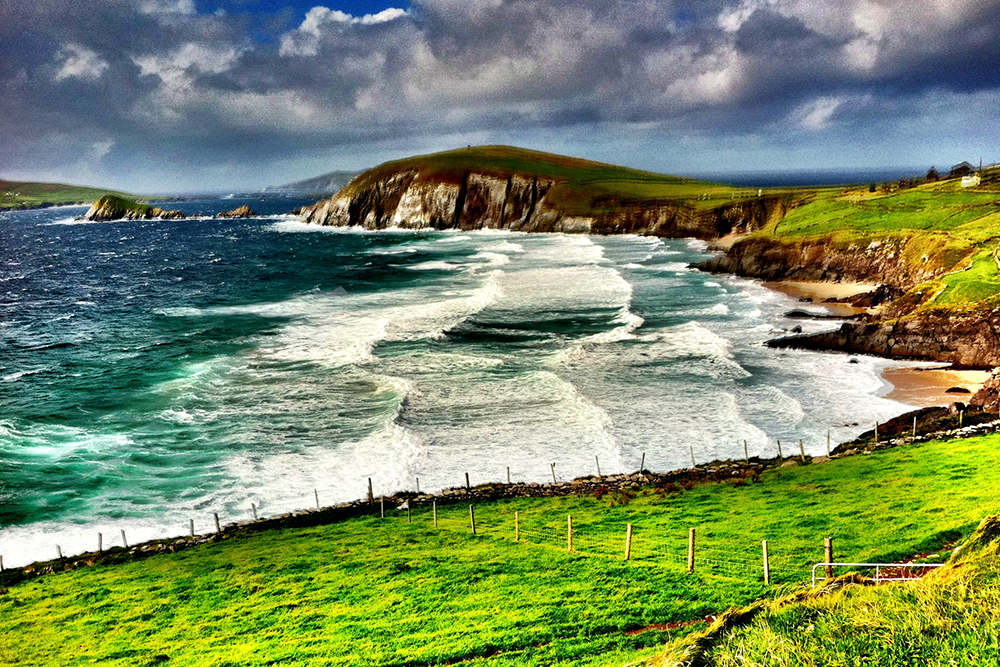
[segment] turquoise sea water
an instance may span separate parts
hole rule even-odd
[[[692,448],[698,461],[742,456],[745,439],[751,455],[774,456],[779,438],[792,453],[801,437],[808,453],[823,454],[828,429],[837,443],[907,408],[884,398],[879,359],[765,349],[761,342],[796,324],[781,315],[797,303],[746,280],[691,271],[686,266],[704,256],[702,243],[634,237],[395,231],[375,233],[312,227],[280,214],[304,202],[271,200],[247,202],[270,217],[255,219],[78,223],[83,207],[0,214],[0,552],[9,566],[55,555],[55,543],[67,554],[96,548],[97,531],[113,546],[124,527],[131,541],[186,533],[190,517],[206,532],[216,511],[223,522],[247,518],[253,502],[263,515],[312,506],[315,488],[323,505],[364,496],[370,476],[377,493],[416,488],[430,490],[463,484],[506,480],[545,481],[553,462],[561,480],[595,472],[596,455],[605,474],[637,469],[644,451],[647,469],[664,470],[689,466]],[[245,202],[213,199],[178,205],[189,213],[215,213]]]

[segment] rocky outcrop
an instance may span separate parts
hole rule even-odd
[[[853,322],[845,322],[836,331],[777,339],[766,343],[771,347],[866,353],[891,358],[942,361],[973,368],[992,368],[1000,365],[1000,313],[996,312],[964,315],[942,312],[929,312],[892,320]]]
[[[232,210],[216,214],[214,217],[220,219],[232,219],[257,217],[259,214],[252,209],[248,205],[244,205]]]
[[[997,413],[1000,412],[1000,368],[995,368],[990,376],[987,380],[970,400],[969,404],[972,409],[981,411]]]
[[[728,273],[767,280],[788,280],[842,282],[878,282],[894,288],[897,297],[907,289],[934,276],[941,269],[928,261],[913,262],[908,259],[908,239],[894,238],[839,245],[828,239],[798,242],[780,240],[768,237],[751,237],[735,243],[728,251],[701,264],[698,268],[708,271]]]
[[[364,173],[332,198],[302,209],[300,214],[304,222],[332,226],[360,226],[375,230],[391,227],[475,230],[487,228],[529,232],[556,232],[610,234],[640,234],[670,237],[716,238],[734,231],[752,231],[785,214],[788,204],[783,197],[763,197],[706,210],[699,209],[684,201],[596,197],[584,212],[564,205],[557,193],[559,180],[526,174],[500,175],[469,170],[461,174],[424,176],[418,169],[405,169],[374,177]]]
[[[83,220],[100,221],[155,219],[185,219],[185,214],[178,210],[166,210],[132,201],[116,196],[106,195],[95,202],[82,218]]]

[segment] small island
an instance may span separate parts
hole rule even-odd
[[[92,221],[103,221],[154,219],[183,219],[187,216],[179,210],[167,210],[112,195],[105,195],[96,201],[81,219]]]

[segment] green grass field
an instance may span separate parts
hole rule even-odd
[[[476,506],[477,535],[471,535],[467,505],[440,507],[438,528],[433,527],[429,507],[416,507],[411,525],[403,512],[306,529],[286,529],[253,534],[120,565],[90,567],[10,585],[0,596],[0,665],[433,665],[619,665],[656,656],[667,642],[704,628],[704,623],[667,627],[781,593],[809,577],[809,565],[822,559],[822,537],[833,536],[837,558],[882,561],[932,552],[931,560],[947,557],[946,547],[971,532],[985,514],[1000,512],[1000,472],[994,458],[1000,434],[973,439],[913,445],[823,464],[771,470],[758,483],[700,485],[676,494],[646,489],[629,502],[621,494],[503,501]],[[764,586],[760,563],[760,539],[769,539],[775,585]],[[688,528],[697,528],[696,572],[685,571]],[[633,561],[622,558],[627,523],[634,525]],[[566,552],[567,514],[573,514],[575,553]],[[514,511],[520,514],[521,542],[514,542]]]
[[[916,582],[897,583],[876,588],[849,586],[828,594],[808,595],[799,594],[757,605],[761,613],[726,628],[723,620],[698,635],[676,640],[653,662],[658,667],[689,664],[699,652],[697,646],[705,646],[697,658],[703,664],[740,667],[783,665],[956,665],[983,666],[1000,664],[1000,518],[993,516],[985,519],[973,537],[962,545],[945,566]]]
[[[105,194],[114,194],[135,200],[136,196],[102,189],[51,183],[17,182],[0,180],[0,210],[7,208],[15,208],[36,207],[46,204],[60,205],[80,203],[92,203]]]

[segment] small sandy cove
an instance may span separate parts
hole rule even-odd
[[[970,370],[953,370],[947,367],[910,368],[889,368],[883,371],[882,377],[893,386],[892,391],[884,397],[918,407],[945,406],[956,401],[967,403],[971,397],[982,385],[990,375],[990,371]],[[947,393],[947,389],[957,387],[968,389],[970,393]]]
[[[881,376],[894,388],[884,397],[917,407],[945,406],[956,401],[967,402],[978,390],[990,375],[990,371],[976,370],[953,370],[946,366],[931,366],[927,367],[891,367],[884,370]],[[813,304],[821,306],[833,315],[849,315],[867,311],[844,304],[824,303],[827,299],[844,299],[874,290],[879,285],[870,283],[845,283],[786,281],[773,281],[763,283],[768,288],[800,300],[810,300]],[[959,387],[967,389],[969,393],[947,392],[947,390]]]

